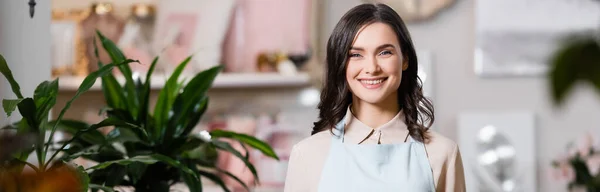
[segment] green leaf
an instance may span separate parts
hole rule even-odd
[[[596,86],[597,90],[600,91],[600,48],[597,42],[597,34],[577,34],[568,38],[561,47],[561,48],[556,51],[551,59],[551,63],[549,73],[549,79],[551,87],[552,99],[555,105],[559,106],[563,104],[565,99],[569,94],[574,86],[579,81],[588,81]]]
[[[202,192],[202,183],[199,179],[199,178],[193,175],[180,171],[180,174],[187,186],[190,192]],[[187,167],[194,171],[194,172],[198,172],[194,164],[188,164]]]
[[[136,129],[139,130],[144,131],[144,129],[138,126],[119,119],[113,118],[108,118],[96,124],[91,125],[86,131],[91,130],[95,130],[102,127],[113,126],[119,127],[122,128]],[[147,136],[147,134],[143,135],[146,136]]]
[[[11,116],[12,112],[14,112],[15,111],[17,106],[23,99],[3,99],[2,103],[3,105],[4,110],[7,115],[7,116]]]
[[[105,179],[104,184],[108,186],[118,186],[124,180],[127,173],[127,171],[126,167],[122,166],[117,166],[117,168],[111,169],[109,170],[109,174],[110,176]],[[131,164],[135,164],[135,161],[134,163]]]
[[[35,150],[34,146],[38,146],[33,144],[39,141],[38,134],[31,132],[27,131],[32,129],[28,127],[28,126],[25,119],[22,119],[21,121],[17,123],[17,133],[18,133],[23,137],[19,140],[29,144],[27,145],[32,147],[25,147],[19,152],[13,155],[16,158],[23,161],[26,161],[31,153]],[[28,130],[26,131],[21,131],[23,130]]]
[[[22,133],[31,131],[35,131],[37,133],[38,122],[36,122],[36,108],[35,103],[32,98],[24,98],[18,105],[19,111],[28,126],[27,128],[32,128],[30,129],[21,129],[26,127],[19,126],[19,132]]]
[[[207,96],[203,96],[197,103],[189,104],[193,106],[188,107],[182,106],[185,102],[178,102],[176,101],[173,107],[175,114],[169,121],[169,131],[165,134],[172,135],[176,138],[183,135],[187,135],[195,128],[202,116],[206,112],[208,105],[209,100]],[[182,110],[187,110],[189,111],[182,112]],[[186,119],[183,115],[187,116]],[[186,100],[182,98],[181,100]]]
[[[179,169],[184,172],[194,176],[197,177],[196,173],[187,167],[169,157],[163,155],[157,154],[153,154],[151,155],[143,155],[137,156],[127,159],[121,159],[112,161],[108,161],[100,163],[94,166],[87,169],[88,170],[95,170],[107,168],[109,166],[114,164],[123,165],[128,165],[137,162],[147,164],[153,164],[158,162],[162,162]]]
[[[155,57],[146,75],[146,77],[145,81],[143,85],[142,91],[140,95],[140,113],[138,114],[138,118],[139,122],[143,124],[144,126],[148,124],[147,122],[147,118],[149,114],[149,106],[151,89],[151,78],[159,57]]]
[[[204,165],[208,165],[213,166],[215,165],[218,159],[218,153],[214,146],[209,144],[204,144],[200,145],[194,149],[187,151],[186,151],[181,155],[185,158],[196,160],[197,160],[203,164]]]
[[[76,152],[72,152],[68,155],[62,156],[60,159],[63,161],[68,162],[83,156],[87,156],[92,155],[99,154],[100,148],[102,146],[98,145],[92,145],[92,146],[82,149]]]
[[[274,159],[279,160],[276,153],[274,151],[270,146],[270,145],[265,142],[258,139],[249,135],[237,133],[229,131],[221,130],[214,130],[210,132],[210,134],[213,138],[228,138],[240,141],[241,142],[250,146],[251,147],[260,151],[265,155]]]
[[[128,64],[136,61],[130,60],[126,60],[120,63],[114,65],[114,63],[102,66],[100,69],[91,73],[85,78],[73,97],[69,100],[60,112],[56,121],[56,122],[60,122],[66,112],[70,107],[73,101],[79,97],[83,93],[89,90],[95,83],[98,78],[111,72],[113,67]],[[52,142],[53,140],[54,133],[56,130],[57,123],[52,129],[50,135],[49,142]],[[44,154],[48,152],[49,145],[47,145],[44,151]]]
[[[87,192],[89,188],[89,184],[90,180],[88,175],[83,166],[78,166],[77,169],[77,173],[79,177],[80,181],[80,184],[82,188],[82,192]]]
[[[41,173],[40,172],[39,168],[32,164],[24,160],[18,159],[19,158],[15,158],[11,160],[16,163],[18,163],[24,165],[26,165],[31,168],[37,173]]]
[[[103,77],[102,78],[102,90],[107,104],[110,108],[123,109],[127,109],[127,101],[125,97],[125,91],[121,86],[117,80],[112,74],[109,74]]]
[[[23,96],[20,91],[20,87],[19,85],[14,78],[12,74],[12,72],[8,66],[8,65],[4,57],[0,54],[0,71],[7,80],[9,83],[13,92],[17,97],[17,98],[21,99],[24,97]]]
[[[56,79],[52,81],[45,81],[39,84],[36,88],[34,92],[34,101],[38,110],[36,116],[37,121],[40,122],[47,121],[49,117],[47,116],[56,103],[56,99],[58,94],[58,90],[59,84],[58,79]]]
[[[99,189],[105,192],[115,192],[115,190],[113,188],[100,185],[96,184],[89,184],[89,189]]]
[[[198,170],[198,172],[200,175],[205,177],[219,185],[224,191],[225,192],[231,192],[230,190],[223,181],[220,177],[215,174],[206,171],[200,170]]]
[[[174,137],[189,134],[197,124],[206,110],[208,103],[208,98],[206,97],[206,93],[213,83],[215,78],[219,74],[223,67],[221,66],[216,66],[199,73],[186,85],[182,93],[177,96],[173,105],[173,116],[169,120],[169,126],[172,130],[167,135],[175,133]]]
[[[127,122],[131,122],[131,123],[135,122],[134,118],[127,110],[121,109],[109,109],[111,110],[107,110],[106,113],[108,117],[114,118]]]
[[[151,157],[169,165],[177,168],[184,172],[194,176],[194,177],[198,178],[198,175],[193,171],[179,162],[169,157],[159,154],[152,154]]]
[[[96,130],[91,130],[87,129],[91,126],[84,122],[73,120],[62,120],[57,126],[57,130],[63,131],[72,135],[76,135],[77,133],[81,131],[86,130],[85,132],[80,134],[78,138],[90,144],[94,144],[99,145],[104,144],[106,141],[103,134],[100,131]],[[48,123],[53,128],[55,123],[56,125],[56,121],[52,121]]]
[[[148,166],[147,164],[139,163],[133,163],[127,166],[128,176],[133,184],[135,185],[143,176],[145,173]]]
[[[38,129],[40,125],[36,120],[36,108],[35,103],[32,98],[24,98],[18,105],[19,111],[21,114],[22,118],[21,122],[18,127],[17,133],[33,133],[37,134],[37,141],[34,147],[38,161],[38,165],[43,169],[45,165],[43,163],[45,159],[44,146],[45,131],[41,131]],[[26,155],[25,153],[20,155]]]
[[[130,142],[141,142],[140,138],[138,136],[133,130],[129,129],[119,128],[114,128],[107,136],[108,142],[110,143],[117,142],[121,143]]]
[[[112,161],[108,161],[100,163],[96,165],[86,169],[87,170],[97,170],[106,168],[113,164],[124,165],[128,165],[137,162],[147,164],[153,164],[160,161],[150,156],[136,156],[128,159],[121,159]]]
[[[174,101],[176,97],[180,90],[178,84],[178,80],[180,75],[184,69],[191,59],[191,55],[183,61],[175,70],[171,76],[170,76],[162,90],[160,91],[159,95],[154,112],[155,124],[154,129],[151,134],[152,134],[155,140],[161,140],[159,141],[169,140],[171,136],[163,135],[167,128],[167,124],[169,120],[169,114]]]
[[[175,152],[177,153],[181,153],[185,151],[191,150],[197,148],[202,145],[206,144],[206,142],[201,139],[196,137],[197,136],[190,135],[189,134],[187,138],[185,138],[181,137],[177,139],[176,143],[182,143],[182,145],[176,146],[172,146],[172,148],[174,148],[179,149]],[[183,141],[178,141],[181,140]]]
[[[223,173],[229,177],[233,179],[237,182],[241,184],[246,190],[246,191],[250,192],[251,191],[250,189],[245,182],[244,182],[236,176],[229,172],[218,168],[216,169],[221,173]]]
[[[97,34],[103,47],[109,55],[114,63],[118,63],[122,62],[126,60],[125,56],[112,40],[111,40],[107,38],[98,30],[96,30],[96,34]],[[129,66],[119,66],[119,69],[123,68],[127,70],[121,71],[124,74],[122,75],[131,77],[132,74]]]
[[[106,102],[108,106],[112,108],[127,109],[127,105],[124,93],[125,91],[116,79],[112,74],[108,74],[102,77],[102,91],[105,97]],[[94,54],[96,58],[98,67],[102,67],[103,65],[99,56],[98,48],[96,38],[93,38]]]
[[[118,67],[122,74],[125,79],[125,90],[127,102],[128,107],[130,112],[132,112],[132,116],[137,117],[139,106],[139,102],[134,82],[132,78],[132,72],[129,65],[122,65]],[[114,42],[102,35],[100,31],[96,30],[96,32],[100,40],[103,47],[108,53],[112,59],[113,63],[118,63],[122,62],[126,60],[126,58],[120,49],[114,43]]]
[[[229,144],[229,143],[221,141],[216,140],[212,140],[211,143],[216,147],[219,149],[223,150],[232,154],[242,160],[246,166],[251,172],[255,178],[256,183],[259,183],[259,179],[255,167],[250,163],[249,159],[246,159],[244,155],[243,155]]]
[[[46,138],[46,126],[48,122],[50,110],[53,108],[56,103],[58,92],[59,81],[60,80],[56,79],[52,81],[45,81],[39,84],[34,91],[34,95],[33,99],[36,107],[35,118],[36,126],[32,126],[38,129],[40,144],[45,142],[44,138]],[[44,152],[43,147],[36,147],[36,151],[37,155],[41,155],[40,162],[44,162],[46,155]]]
[[[39,131],[40,123],[36,119],[36,114],[37,110],[34,102],[32,98],[24,98],[18,105],[19,111],[22,117],[21,123],[17,127],[17,133],[33,133],[37,134],[37,141],[34,146],[38,161],[39,165],[43,168],[43,164],[45,156],[43,152],[44,146],[44,141],[45,131]]]

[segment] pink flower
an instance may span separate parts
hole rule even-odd
[[[591,175],[596,176],[600,171],[600,154],[596,154],[591,156],[586,160],[586,164],[589,170]]]
[[[573,181],[575,178],[575,171],[571,165],[566,161],[560,161],[562,162],[557,162],[559,163],[558,167],[555,167],[552,171],[551,173],[553,178],[557,180],[566,181]]]
[[[590,153],[590,149],[591,151],[594,141],[594,139],[591,133],[588,131],[581,139],[577,141],[577,150],[580,155],[584,158],[588,156]]]

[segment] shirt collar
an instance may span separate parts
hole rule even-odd
[[[347,109],[344,119],[345,119],[345,141],[353,143],[359,143],[366,139],[378,141],[382,143],[393,143],[397,141],[403,141],[406,139],[404,137],[408,134],[408,130],[405,123],[405,119],[403,111],[399,111],[397,115],[388,122],[378,127],[374,128],[368,126],[355,117],[352,113],[349,106]]]

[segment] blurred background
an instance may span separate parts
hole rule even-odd
[[[119,46],[127,57],[138,59],[142,64],[131,64],[135,73],[143,77],[154,56],[160,56],[153,80],[153,104],[158,92],[168,76],[180,61],[193,54],[193,59],[184,73],[195,73],[216,65],[225,65],[225,71],[218,76],[209,92],[210,104],[198,131],[218,127],[254,135],[269,142],[278,154],[282,161],[262,158],[259,153],[253,157],[262,183],[256,191],[282,191],[291,146],[309,135],[316,117],[324,66],[326,42],[334,26],[344,13],[359,3],[387,2],[405,19],[419,56],[419,75],[423,79],[426,95],[433,100],[436,118],[433,129],[459,143],[466,172],[468,191],[568,191],[567,186],[575,176],[573,168],[565,167],[553,168],[553,162],[565,155],[573,155],[573,150],[598,145],[598,141],[590,138],[600,136],[600,96],[589,84],[577,84],[560,106],[554,104],[548,73],[553,55],[560,47],[559,39],[565,35],[597,29],[600,24],[600,2],[591,0],[256,0],[47,0],[37,2],[34,21],[30,19],[26,0],[5,0],[0,2],[0,52],[5,56],[25,94],[30,94],[40,81],[60,77],[60,91],[54,115],[72,97],[85,75],[96,69],[93,47],[94,30],[98,29]],[[77,119],[95,123],[103,119],[97,114],[104,106],[102,93],[98,84],[77,100],[64,119]],[[222,164],[240,175],[248,175],[239,163],[225,159]],[[12,91],[3,77],[0,82],[2,98],[12,97]],[[600,161],[586,162],[593,175],[600,165]],[[19,118],[2,114],[0,120],[2,124]],[[111,61],[106,54],[100,53],[100,60]]]

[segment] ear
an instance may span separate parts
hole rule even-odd
[[[402,71],[404,71],[408,69],[409,65],[407,61],[405,61],[407,60],[403,61],[402,67]]]

